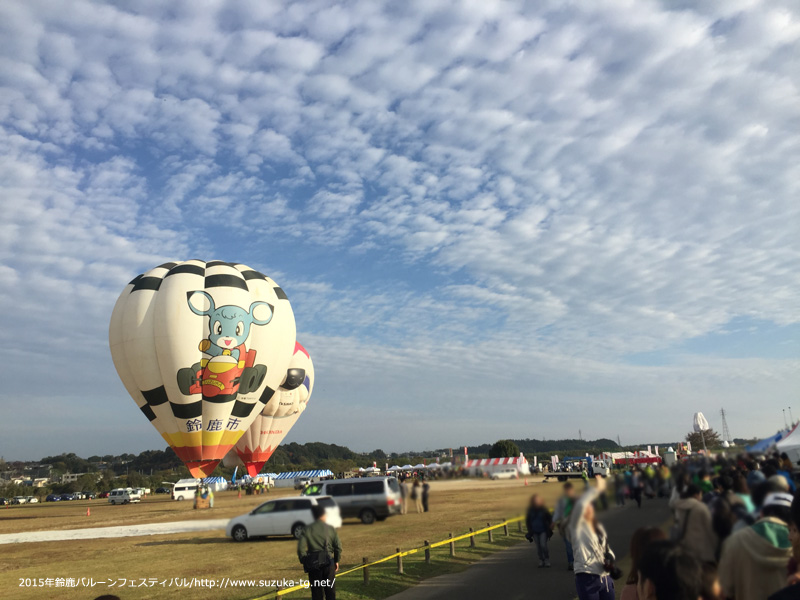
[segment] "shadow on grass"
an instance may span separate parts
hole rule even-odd
[[[337,597],[341,600],[382,600],[416,585],[424,580],[442,575],[461,572],[476,562],[494,553],[525,541],[523,534],[515,532],[506,537],[495,532],[494,542],[490,544],[485,539],[477,540],[474,548],[470,547],[468,541],[456,542],[456,557],[449,556],[449,546],[438,547],[431,551],[431,564],[425,563],[423,551],[403,557],[404,574],[398,574],[396,559],[370,567],[370,582],[366,585],[363,580],[363,573],[359,571],[337,578]],[[343,566],[343,571],[356,565]]]

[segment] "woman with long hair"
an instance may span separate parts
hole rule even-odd
[[[646,547],[653,542],[666,539],[666,535],[663,530],[655,527],[643,527],[636,530],[631,539],[630,545],[631,567],[630,571],[620,597],[620,600],[639,600],[637,590],[638,579],[640,562]]]

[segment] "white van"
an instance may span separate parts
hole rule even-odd
[[[109,493],[108,500],[110,504],[114,505],[119,504],[138,503],[141,499],[140,495],[134,490],[130,488],[119,488],[113,490]]]
[[[491,480],[512,479],[517,479],[519,476],[518,471],[516,467],[506,468],[494,472],[491,476]]]
[[[171,496],[173,500],[181,501],[194,499],[200,481],[196,479],[180,479],[173,487]]]

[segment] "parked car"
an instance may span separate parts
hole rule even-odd
[[[31,504],[35,503],[39,503],[39,499],[37,497],[33,496],[28,496],[27,498],[26,496],[27,503]]]
[[[400,513],[402,509],[402,499],[400,487],[396,477],[385,477],[355,478],[323,481],[308,485],[301,494],[305,496],[331,496],[339,508],[343,518],[354,517],[359,518],[363,523],[368,524],[384,520],[389,516]]]
[[[514,479],[518,478],[518,472],[516,468],[505,468],[494,472],[491,476],[491,480]]]
[[[75,500],[79,500],[84,499],[83,494],[82,492],[76,492],[72,493],[72,499]]]
[[[61,501],[61,496],[58,494],[50,494],[46,496],[45,501],[48,502],[56,502]]]
[[[199,480],[195,479],[180,479],[175,485],[172,490],[172,499],[174,500],[181,501],[189,499],[193,499],[197,490]]]
[[[139,494],[134,490],[130,488],[118,488],[110,492],[108,498],[109,503],[113,505],[120,504],[138,503],[141,499]]]
[[[72,493],[65,493],[60,495],[60,499],[63,501],[68,501],[73,500],[75,499]]]
[[[82,491],[81,494],[84,500],[85,499],[96,499],[97,497],[96,493],[87,491]]]
[[[18,505],[19,505],[27,503],[27,498],[24,496],[17,496],[12,499],[11,504]]]
[[[171,494],[172,490],[171,488],[164,487],[160,487],[155,490],[156,495],[157,494]]]
[[[97,494],[97,498],[99,498],[104,499],[109,497],[110,493],[109,491],[104,491]]]
[[[1,498],[0,499],[0,506],[4,506],[9,505],[9,500],[3,497]]]
[[[311,483],[311,477],[298,477],[294,479],[294,489],[298,490],[302,490]]]
[[[226,535],[239,542],[255,537],[278,536],[290,535],[299,540],[305,527],[313,523],[312,506],[317,505],[325,507],[326,511],[326,522],[336,528],[341,527],[342,521],[340,512],[334,500],[326,495],[316,497],[295,497],[281,498],[265,502],[248,513],[241,515],[230,520],[226,529]]]

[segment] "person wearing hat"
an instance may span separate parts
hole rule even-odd
[[[752,525],[733,534],[724,542],[719,568],[719,577],[724,597],[739,600],[762,600],[785,586],[786,578],[786,568],[792,552],[788,526],[791,516],[792,495],[784,492],[772,492],[764,500],[759,519]]]
[[[298,542],[297,553],[300,561],[308,574],[311,590],[311,600],[335,600],[335,574],[339,569],[339,562],[342,551],[342,546],[335,528],[326,523],[326,512],[325,507],[318,505],[313,505],[312,512],[315,522],[305,528]]]

